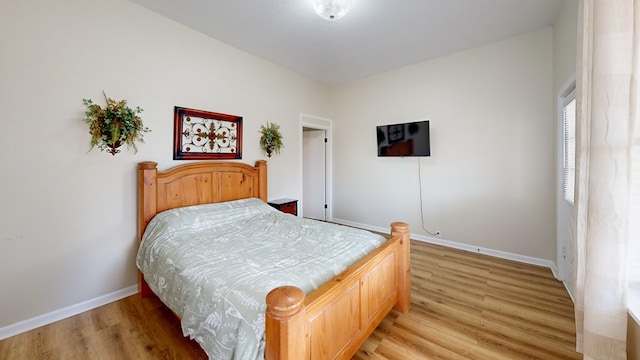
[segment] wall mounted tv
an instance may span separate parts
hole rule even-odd
[[[414,122],[384,125],[377,126],[377,133],[378,155],[380,157],[426,156],[430,156],[430,145],[429,122],[428,120]]]

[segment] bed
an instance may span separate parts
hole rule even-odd
[[[410,304],[409,228],[406,223],[396,222],[391,225],[391,237],[359,260],[345,270],[324,283],[304,291],[300,287],[289,285],[278,286],[267,293],[265,300],[263,350],[265,359],[348,359],[354,354],[392,308],[404,312],[408,311]],[[260,160],[253,166],[238,162],[202,162],[185,164],[163,171],[158,171],[156,162],[141,162],[138,166],[138,233],[140,242],[149,224],[157,215],[159,219],[169,210],[183,212],[202,207],[208,211],[219,211],[220,206],[245,202],[255,205],[259,212],[265,212],[264,216],[282,223],[281,216],[287,216],[286,221],[293,221],[294,216],[287,214],[278,215],[260,207],[259,201],[267,208],[267,161]],[[139,272],[139,291],[141,296],[156,296]],[[270,233],[271,238],[280,236]]]

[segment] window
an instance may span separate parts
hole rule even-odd
[[[565,200],[573,205],[574,201],[575,181],[575,170],[576,136],[575,132],[576,126],[576,108],[575,89],[563,98],[562,108],[563,128],[563,191]]]

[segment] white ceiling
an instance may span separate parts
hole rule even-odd
[[[131,0],[131,1],[223,42],[309,77],[328,84],[338,84],[481,45],[552,25],[559,9],[561,0],[352,0],[353,5],[345,17],[335,22],[325,21],[315,14],[311,0]]]

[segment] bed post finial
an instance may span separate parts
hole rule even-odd
[[[266,297],[267,311],[266,309],[265,338],[265,360],[296,360],[305,358],[305,335],[304,310],[303,303],[305,296],[302,290],[293,286],[283,286],[272,290]]]
[[[158,164],[157,162],[149,161],[145,161],[143,162],[139,162],[138,165],[138,169],[141,170],[152,170],[156,169]]]
[[[391,225],[391,236],[401,236],[401,247],[402,247],[400,256],[401,268],[400,278],[398,279],[399,289],[399,300],[395,307],[398,311],[405,312],[409,310],[411,301],[410,264],[410,235],[409,224],[402,222],[393,222]]]

